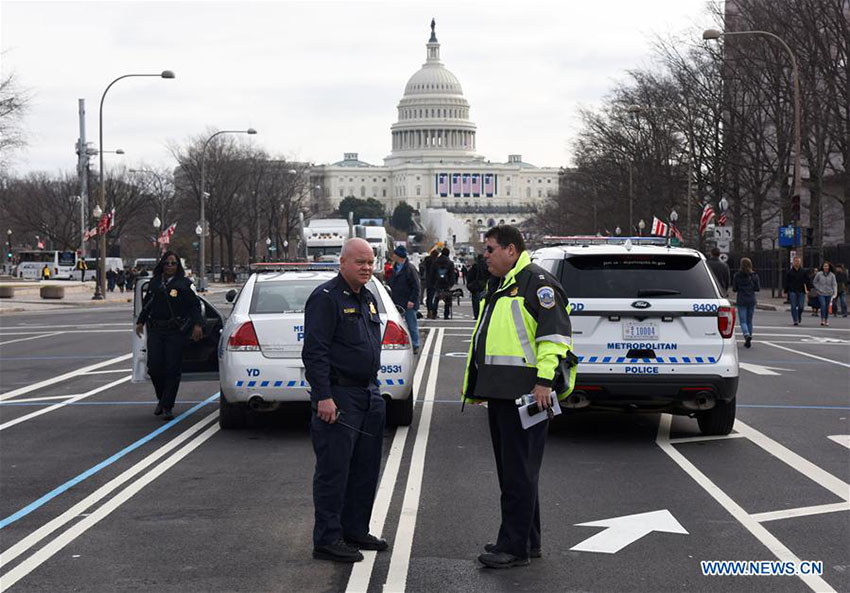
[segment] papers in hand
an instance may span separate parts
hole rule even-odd
[[[542,411],[539,410],[536,402],[519,406],[518,409],[519,416],[523,430],[528,428],[557,415],[561,414],[561,410],[558,399],[554,392],[550,392],[551,409],[551,414],[545,409]]]

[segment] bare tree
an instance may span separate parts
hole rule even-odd
[[[0,78],[0,170],[7,170],[12,150],[23,147],[26,143],[23,126],[23,119],[27,111],[31,96],[18,85],[14,73],[10,73]]]

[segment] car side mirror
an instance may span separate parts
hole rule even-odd
[[[228,303],[233,303],[236,298],[239,292],[235,289],[231,289],[226,293],[225,297]]]

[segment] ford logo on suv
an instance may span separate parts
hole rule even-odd
[[[648,301],[639,300],[631,303],[631,307],[638,309],[646,309],[651,307],[651,305]]]

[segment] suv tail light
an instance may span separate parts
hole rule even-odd
[[[410,347],[410,341],[407,333],[403,328],[393,321],[388,321],[385,330],[382,343],[382,349],[405,349]]]
[[[227,351],[259,351],[260,349],[255,330],[252,321],[244,322],[228,339]]]
[[[718,318],[717,316],[718,330],[723,338],[729,338],[733,335],[736,317],[735,308],[722,306],[718,310]]]

